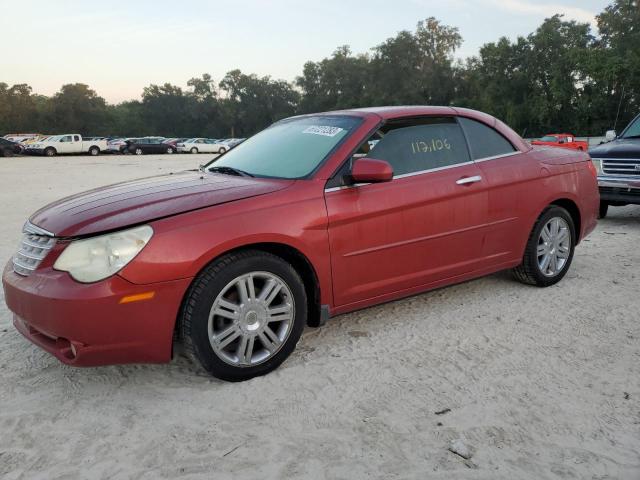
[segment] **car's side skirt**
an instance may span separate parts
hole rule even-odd
[[[331,308],[331,316],[342,314],[385,303],[408,297],[443,287],[449,286],[492,274],[497,272],[515,267],[520,264],[520,259],[504,262],[456,276],[421,285],[407,289],[389,293],[357,302]]]

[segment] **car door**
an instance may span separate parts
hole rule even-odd
[[[143,150],[145,153],[154,154],[159,153],[158,146],[154,139],[148,138],[150,139],[145,139],[144,142]]]
[[[388,161],[395,170],[392,182],[351,186],[331,187],[325,190],[335,303],[337,307],[350,305],[458,277],[477,268],[481,261],[482,244],[487,222],[487,190],[479,169],[471,159],[461,128],[454,117],[444,118],[423,118],[391,122],[381,128],[381,139],[363,143],[364,153],[374,144],[366,157]]]
[[[531,222],[541,213],[533,211],[529,208],[537,202],[532,201],[540,191],[539,184],[541,176],[540,164],[530,158],[531,152],[522,152],[514,147],[509,140],[492,127],[478,121],[466,118],[459,119],[468,142],[472,157],[482,172],[481,174],[488,188],[488,222],[490,226],[487,230],[481,254],[486,267],[495,267],[520,259],[532,226]]]
[[[80,136],[78,135],[73,135],[72,137],[72,141],[70,144],[70,153],[81,153],[82,151],[82,140]]]
[[[64,135],[59,141],[56,147],[57,152],[61,154],[72,153],[73,150],[72,145],[73,140],[72,135]]]
[[[156,154],[160,153],[164,153],[161,142],[159,139],[153,138],[152,139],[148,139],[148,147],[147,147],[150,153]]]
[[[205,142],[203,146],[205,148],[205,152],[208,153],[216,153],[218,150],[213,139],[205,139]]]

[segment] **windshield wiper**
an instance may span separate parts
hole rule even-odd
[[[631,136],[627,136],[621,137],[624,139],[629,139],[640,138],[640,135],[629,135]]]
[[[217,173],[247,177],[255,177],[251,174],[242,170],[227,166],[219,166],[217,167],[211,167],[208,171]]]

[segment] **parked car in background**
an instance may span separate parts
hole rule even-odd
[[[7,139],[7,140],[20,143],[33,138],[38,138],[42,136],[41,134],[37,133],[12,133],[4,136],[3,138]]]
[[[625,129],[619,136],[613,131],[609,131],[606,135],[608,142],[593,148],[589,151],[597,170],[601,202],[600,207],[600,218],[606,217],[610,206],[622,206],[630,204],[640,204],[640,115],[638,115]]]
[[[233,148],[241,143],[247,139],[243,138],[230,138],[228,139],[218,140],[217,142],[227,146],[229,150]]]
[[[39,135],[25,139],[20,142],[23,146],[28,147],[26,146],[31,145],[45,140],[50,137],[47,135]]]
[[[537,140],[531,141],[532,145],[540,145],[564,148],[582,151],[588,151],[589,146],[587,141],[580,141],[576,140],[575,136],[571,134],[548,134]]]
[[[27,146],[26,153],[42,154],[48,156],[53,156],[61,154],[74,154],[87,153],[94,156],[107,149],[107,142],[104,140],[84,140],[80,134],[65,134],[63,135],[57,135],[48,137],[42,140]]]
[[[227,144],[219,143],[214,139],[200,138],[191,138],[177,144],[177,148],[178,152],[195,154],[200,153],[217,153],[221,154],[224,153],[231,148]]]
[[[178,149],[177,144],[183,142],[189,138],[179,137],[181,138],[172,138],[166,139],[162,142],[165,144],[172,146],[174,150],[174,153],[178,151]]]
[[[115,138],[110,140],[107,142],[107,151],[111,153],[123,153],[123,149],[127,146],[126,141],[128,139],[119,138]]]
[[[166,153],[171,154],[176,152],[175,147],[162,143],[166,139],[163,137],[144,137],[142,138],[126,140],[126,144],[122,151],[125,153],[129,153],[138,155],[147,154],[153,154]]]
[[[4,138],[0,138],[0,157],[10,157],[16,154],[22,153],[23,147],[19,143],[8,140]]]
[[[599,197],[594,166],[586,152],[533,148],[496,118],[471,110],[448,107],[386,107],[316,114],[282,120],[197,170],[108,186],[54,202],[35,213],[25,225],[22,245],[2,274],[5,298],[16,328],[27,338],[66,364],[81,366],[143,362],[169,362],[174,338],[182,341],[186,354],[217,378],[240,381],[273,371],[292,353],[306,325],[319,326],[336,315],[508,269],[523,283],[543,287],[556,284],[568,273],[576,246],[596,227]]]

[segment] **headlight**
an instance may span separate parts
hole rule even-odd
[[[592,159],[592,161],[596,169],[598,175],[602,175],[603,174],[602,167],[602,160],[600,159]]]
[[[69,244],[54,264],[54,269],[68,272],[75,280],[85,283],[96,282],[114,275],[134,259],[150,240],[153,234],[153,230],[150,226],[147,225],[87,239],[74,241]]]

